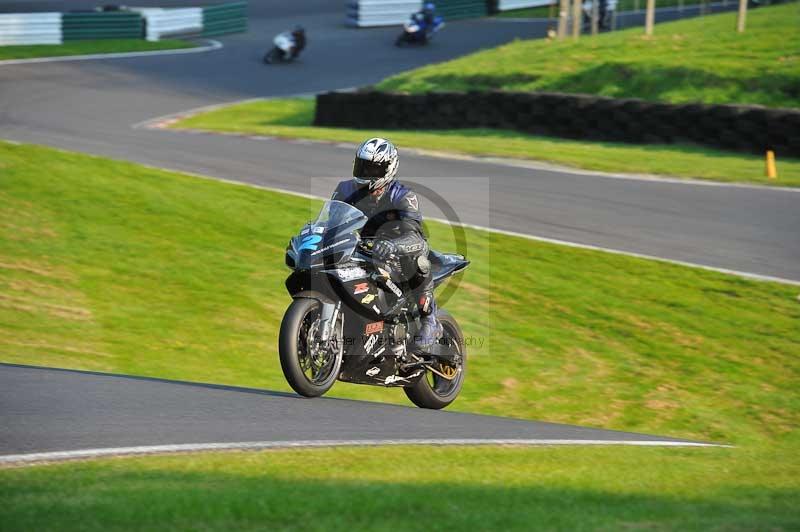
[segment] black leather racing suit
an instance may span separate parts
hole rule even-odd
[[[420,313],[424,316],[432,315],[435,311],[435,302],[433,296],[433,284],[430,263],[428,259],[429,247],[423,231],[418,197],[412,190],[397,181],[392,181],[378,200],[371,196],[367,187],[358,188],[353,180],[347,180],[339,183],[331,199],[345,202],[361,210],[369,220],[361,231],[362,238],[375,238],[377,247],[379,240],[389,240],[397,249],[399,271],[392,271],[395,281],[408,282],[410,288],[419,305]]]
[[[294,40],[294,44],[291,50],[291,57],[295,59],[306,46],[307,42],[306,36],[304,31],[293,31],[292,36]]]

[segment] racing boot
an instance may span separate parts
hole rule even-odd
[[[436,317],[436,304],[431,291],[425,291],[420,298],[419,305],[421,326],[415,338],[416,347],[424,351],[429,350],[434,346],[443,333],[443,327]]]

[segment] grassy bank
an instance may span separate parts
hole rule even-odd
[[[277,329],[289,299],[282,284],[288,272],[282,262],[286,241],[319,206],[316,201],[148,169],[135,165],[36,147],[1,144],[0,149],[0,350],[2,361],[68,367],[287,390],[275,355]],[[598,252],[575,249],[469,230],[467,253],[473,263],[447,307],[459,318],[467,335],[486,341],[471,348],[471,374],[455,409],[734,442],[756,441],[785,434],[800,421],[800,395],[797,390],[800,305],[796,287],[754,282],[710,272]],[[335,395],[406,403],[399,391],[342,384],[334,388]],[[453,251],[448,227],[431,223],[433,246]]]
[[[800,374],[797,288],[587,250],[579,250],[470,230],[466,234],[471,265],[447,307],[459,319],[466,334],[486,341],[470,350],[470,374],[453,409],[733,442],[736,449],[537,448],[423,448],[341,449],[115,459],[0,471],[0,529],[71,530],[148,529],[289,529],[418,528],[547,529],[792,529],[798,527],[800,394],[796,385]],[[319,204],[315,201],[45,148],[0,143],[0,361],[86,369],[288,390],[276,359],[276,334],[285,306],[283,252],[286,241]],[[332,395],[407,403],[399,391],[338,384]],[[429,223],[433,247],[451,250],[449,228]]]
[[[751,10],[748,15],[747,30],[743,35],[735,32],[735,12],[657,25],[653,38],[644,37],[640,28],[604,34],[578,41],[552,42],[541,40],[518,41],[451,61],[428,66],[389,78],[379,85],[379,89],[415,92],[438,90],[477,90],[494,89],[551,91],[596,94],[613,97],[631,97],[668,102],[747,103],[778,107],[800,107],[800,34],[797,30],[798,3]]]
[[[0,60],[21,59],[109,53],[138,52],[188,48],[195,47],[193,43],[180,40],[164,40],[153,42],[137,39],[111,39],[105,40],[68,41],[60,45],[32,45],[0,46]]]
[[[727,182],[745,182],[784,186],[800,186],[800,160],[779,158],[778,165],[779,179],[771,180],[766,178],[763,157],[733,153],[693,146],[667,145],[635,145],[605,142],[585,142],[529,135],[513,131],[491,130],[486,129],[431,131],[403,130],[370,131],[339,128],[313,127],[314,101],[306,99],[277,99],[238,104],[193,116],[179,122],[172,127],[334,141],[359,143],[369,136],[382,135],[391,139],[401,148],[412,147],[464,154],[539,160],[579,168],[609,172],[640,173],[704,179]]]
[[[759,453],[738,449],[536,448],[406,448],[338,449],[123,459],[0,471],[0,528],[7,530],[222,530],[548,530],[792,530],[800,527],[798,508],[798,462],[789,449],[775,449]]]

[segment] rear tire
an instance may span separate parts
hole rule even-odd
[[[342,352],[338,353],[325,371],[321,380],[314,382],[306,374],[303,368],[303,363],[309,359],[308,350],[308,322],[313,321],[315,313],[318,317],[322,305],[316,300],[308,298],[298,298],[293,301],[287,310],[282,321],[279,336],[279,354],[282,370],[287,381],[294,391],[305,397],[319,397],[328,391],[337,380],[342,361]]]
[[[426,374],[413,385],[403,388],[407,396],[417,407],[429,409],[442,409],[452,403],[460,393],[466,373],[466,365],[467,355],[463,335],[457,322],[450,314],[443,310],[439,310],[437,318],[444,328],[443,337],[455,342],[455,347],[459,352],[461,360],[460,365],[460,370],[451,382],[426,370]]]

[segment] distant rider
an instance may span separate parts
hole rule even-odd
[[[421,317],[421,328],[415,341],[419,347],[425,349],[431,347],[442,334],[442,325],[437,321],[430,261],[428,257],[429,248],[423,229],[417,194],[395,179],[399,164],[398,154],[394,145],[386,139],[372,138],[362,143],[356,153],[353,168],[353,179],[340,182],[333,194],[332,199],[343,201],[360,209],[369,220],[361,231],[362,238],[374,238],[373,259],[380,265],[386,265],[395,281],[408,282],[414,297],[418,301]]]
[[[435,16],[435,4],[431,2],[425,2],[422,9],[419,13],[422,15],[425,25],[425,30],[427,34],[433,31]]]
[[[307,43],[305,31],[303,27],[298,25],[294,29],[291,33],[293,40],[294,44],[291,49],[291,57],[296,58],[305,47]]]

